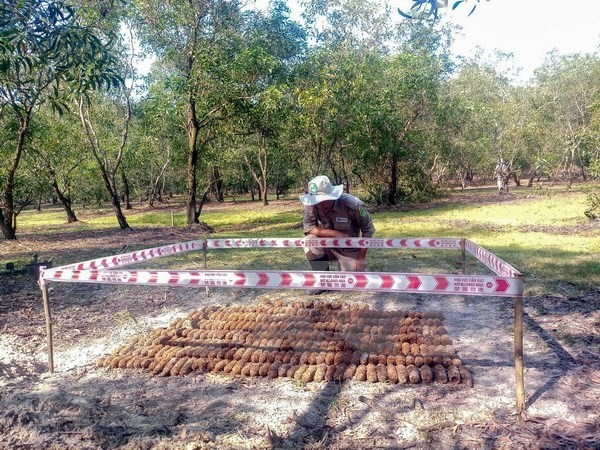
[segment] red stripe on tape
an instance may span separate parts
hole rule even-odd
[[[358,288],[364,288],[368,283],[367,277],[363,275],[356,275],[356,281],[357,281],[355,286]]]
[[[169,272],[169,278],[168,283],[171,284],[177,284],[180,278],[180,274],[178,272],[170,271]]]
[[[267,284],[269,280],[269,278],[268,274],[262,273],[258,273],[258,281],[257,286],[263,286]]]
[[[282,281],[280,285],[283,286],[287,286],[291,285],[292,281],[292,277],[291,274],[287,273],[282,273],[284,274],[281,274]]]
[[[435,285],[434,290],[444,290],[449,286],[449,282],[447,278],[445,277],[435,277],[436,283],[436,287]]]
[[[501,278],[496,278],[498,279],[495,279],[496,284],[496,288],[493,290],[496,292],[504,292],[508,289],[510,285],[509,284],[506,280]]]
[[[391,288],[393,286],[394,282],[392,277],[390,276],[384,275],[386,276],[380,276],[383,282],[380,286],[380,288],[387,289]]]
[[[316,277],[312,274],[305,274],[304,276],[305,282],[304,280],[303,286],[314,286],[316,282]]]
[[[417,289],[420,287],[421,283],[421,281],[419,277],[417,276],[408,276],[409,284],[408,283],[407,289]]]

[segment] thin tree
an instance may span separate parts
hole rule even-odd
[[[122,114],[122,131],[113,157],[110,143],[103,143],[100,138],[91,112],[92,106],[87,96],[82,95],[78,102],[79,115],[86,137],[88,146],[100,170],[104,185],[108,193],[117,220],[121,229],[129,229],[130,227],[123,212],[116,178],[121,175],[126,191],[129,187],[122,166],[123,155],[128,142],[129,134],[129,128],[132,116],[132,105],[131,101],[132,93],[135,83],[135,72],[133,66],[134,52],[132,44],[130,54],[122,60],[122,66],[126,72],[125,79],[129,80],[129,84],[124,82],[120,86],[116,101],[123,100],[116,106]]]
[[[0,150],[8,162],[6,172],[0,175],[0,230],[6,239],[16,239],[16,218],[21,209],[15,199],[16,177],[31,131],[31,122],[40,105],[48,103],[58,111],[65,111],[67,102],[66,97],[75,92],[81,94],[107,86],[118,85],[121,80],[114,68],[115,60],[111,52],[110,37],[105,37],[105,32],[80,20],[84,8],[76,10],[59,0],[3,0],[0,9],[0,106],[3,113],[6,108],[10,108],[18,124],[15,132],[12,151],[4,147]]]

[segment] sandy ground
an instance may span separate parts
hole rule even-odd
[[[170,448],[183,449],[210,448],[559,448],[600,448],[600,311],[597,291],[578,299],[554,298],[526,299],[525,361],[526,417],[520,422],[515,414],[515,376],[513,364],[513,308],[511,299],[366,293],[332,293],[321,295],[320,300],[363,302],[374,308],[443,312],[445,325],[458,353],[474,374],[474,387],[427,384],[413,386],[358,382],[305,384],[286,379],[245,378],[211,374],[158,378],[141,371],[98,369],[95,362],[137,335],[165,325],[203,305],[246,305],[268,299],[288,301],[308,297],[304,291],[216,290],[175,289],[54,284],[50,293],[54,327],[55,373],[48,374],[44,314],[36,284],[25,276],[4,278],[0,298],[0,448]]]

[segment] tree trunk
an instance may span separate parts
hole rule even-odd
[[[16,217],[18,213],[15,208],[14,201],[14,185],[16,172],[23,152],[25,140],[29,129],[30,115],[28,111],[24,116],[19,119],[20,125],[17,146],[11,165],[7,174],[5,183],[0,200],[0,229],[5,239],[10,240],[16,239]]]
[[[118,192],[115,185],[114,180],[102,166],[101,168],[101,172],[104,183],[107,190],[109,194],[117,220],[121,229],[129,229],[130,227],[122,211],[121,204],[119,197]]]
[[[99,166],[103,180],[111,201],[118,222],[121,229],[131,229],[122,211],[119,197],[115,182],[115,177],[119,167],[126,142],[127,142],[129,120],[131,116],[131,109],[128,107],[128,116],[126,117],[125,126],[117,156],[114,169],[109,169],[108,162],[100,157],[100,144],[90,119],[84,108],[84,104],[83,99],[80,99],[79,108],[79,113],[91,151]]]
[[[60,202],[64,209],[66,214],[68,223],[73,223],[78,221],[78,220],[72,208],[71,199],[64,195],[59,188],[58,183],[56,176],[55,170],[51,167],[47,168],[49,170],[51,186],[54,193],[54,197]]]
[[[151,187],[149,191],[148,196],[149,205],[150,207],[154,207],[154,203],[156,199],[157,194],[157,190],[155,187]]]
[[[516,185],[520,187],[521,185],[521,180],[519,175],[514,171],[510,173]]]
[[[188,102],[188,119],[187,123],[188,141],[188,154],[187,183],[187,200],[186,205],[187,225],[190,226],[199,222],[199,216],[196,211],[197,201],[196,195],[197,185],[197,177],[198,153],[197,142],[199,129],[199,125],[196,116],[195,102],[190,94]]]
[[[168,199],[172,197],[172,193],[167,194],[165,190],[166,178],[163,173],[161,177],[160,187],[158,190],[158,198],[160,202],[168,203],[169,201]]]
[[[67,219],[68,223],[73,223],[78,221],[78,220],[73,210],[70,205],[70,201],[68,204],[63,204],[63,207],[67,216]]]
[[[214,185],[214,189],[213,187],[215,197],[217,201],[221,203],[224,202],[223,182],[222,177],[220,170],[218,166],[213,166],[212,173],[212,178]]]
[[[266,142],[264,147],[263,152],[260,159],[260,164],[261,174],[259,178],[261,189],[263,193],[263,206],[269,206],[268,197],[268,182],[267,178],[268,172],[268,163],[267,159]]]
[[[390,205],[395,205],[396,201],[397,188],[398,184],[398,160],[397,156],[394,152],[392,155],[390,167],[390,180],[388,184],[388,191],[387,200]]]
[[[151,184],[149,188],[149,204],[152,208],[156,199],[163,203],[163,195],[165,183],[165,177],[164,175],[170,161],[170,151],[171,150],[167,149],[167,156],[166,161],[163,165],[159,173]]]
[[[204,191],[199,205],[198,206],[195,217],[195,223],[199,223],[199,217],[200,217],[203,206],[206,202],[213,185],[211,182]]]
[[[130,190],[128,180],[126,176],[125,172],[122,166],[121,167],[121,175],[123,186],[123,201],[125,205],[125,209],[131,211],[132,207],[130,199]]]
[[[115,191],[115,194],[111,194],[111,200],[115,214],[121,229],[131,229],[122,211],[121,204],[118,196]]]
[[[261,137],[258,151],[256,156],[260,171],[260,173],[255,170],[254,169],[247,155],[244,155],[245,161],[249,171],[256,182],[258,187],[259,196],[259,200],[262,200],[263,206],[268,206],[269,202],[267,196],[268,183],[267,179],[268,171],[268,155],[266,145],[266,139]]]
[[[9,214],[0,210],[0,229],[3,235],[6,240],[12,240],[16,239],[16,231],[13,225],[13,218],[12,214]]]

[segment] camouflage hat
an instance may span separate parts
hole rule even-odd
[[[308,188],[308,194],[299,197],[300,201],[307,206],[312,206],[327,200],[337,200],[343,194],[343,185],[333,186],[328,176],[320,175],[309,181]]]

